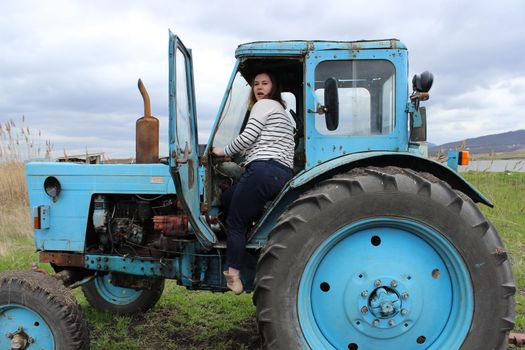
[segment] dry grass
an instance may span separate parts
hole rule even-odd
[[[0,124],[0,162],[21,162],[25,160],[36,158],[44,158],[49,159],[53,146],[49,140],[42,140],[42,134],[40,130],[36,132],[32,131],[25,123],[25,118],[23,115],[18,125],[12,119]]]
[[[4,257],[20,239],[28,239],[32,237],[32,230],[27,195],[25,177],[24,164],[19,162],[6,162],[0,164],[0,257]]]
[[[18,124],[11,120],[0,124],[0,257],[6,256],[20,241],[32,238],[32,231],[25,176],[24,161],[36,158],[42,158],[49,159],[52,148],[51,142],[41,140],[41,131],[33,132],[26,124],[23,116]]]

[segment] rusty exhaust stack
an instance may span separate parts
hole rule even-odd
[[[144,85],[140,78],[138,81],[138,87],[144,102],[144,116],[138,119],[136,123],[136,164],[159,163],[159,120],[151,115],[150,98]]]

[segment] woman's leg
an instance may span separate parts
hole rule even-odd
[[[291,170],[285,169],[267,161],[251,163],[237,185],[233,194],[226,223],[228,228],[227,249],[228,266],[236,270],[241,270],[245,251],[246,239],[246,234],[252,223],[260,217],[266,203],[274,198],[280,191],[284,185],[292,176]]]

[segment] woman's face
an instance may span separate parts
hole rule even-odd
[[[268,98],[270,97],[270,94],[272,90],[272,82],[269,76],[265,73],[261,73],[256,76],[254,80],[253,86],[253,90],[255,97],[257,101],[261,99]]]

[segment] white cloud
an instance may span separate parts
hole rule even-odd
[[[0,123],[26,115],[32,128],[42,130],[46,138],[50,138],[58,149],[105,151],[116,158],[134,154],[134,122],[142,113],[142,101],[135,84],[140,76],[148,88],[152,103],[152,111],[164,128],[160,139],[166,141],[168,57],[168,28],[179,34],[187,46],[193,48],[194,68],[201,143],[205,143],[234,64],[234,52],[239,43],[261,40],[307,39],[350,40],[397,37],[406,44],[410,52],[411,74],[431,69],[436,78],[428,105],[430,141],[441,143],[463,138],[523,128],[525,52],[521,44],[525,38],[521,25],[525,22],[525,3],[521,0],[503,0],[496,3],[445,0],[425,3],[422,9],[420,1],[412,0],[400,4],[392,1],[337,0],[323,5],[314,1],[267,1],[263,3],[248,3],[244,1],[172,1],[162,0],[146,2],[136,0],[94,1],[52,0],[48,1],[9,0],[0,2],[0,78]]]
[[[429,128],[429,139],[438,143],[444,143],[473,137],[519,129],[525,129],[524,109],[525,105],[525,75],[519,77],[497,81],[487,86],[475,86],[446,100],[435,103],[429,108],[427,117]]]

